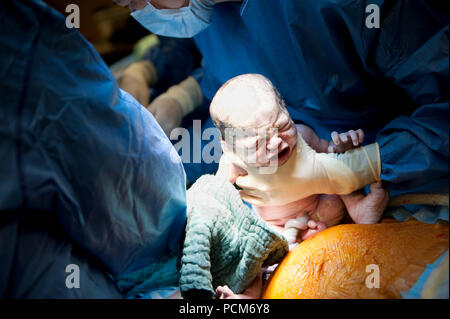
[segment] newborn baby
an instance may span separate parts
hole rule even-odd
[[[249,173],[243,166],[267,168],[275,168],[271,173],[277,174],[276,168],[284,165],[293,153],[300,135],[307,144],[317,152],[343,152],[360,144],[364,138],[363,130],[351,131],[341,134],[335,132],[331,134],[332,141],[320,140],[311,128],[305,125],[294,125],[279,93],[269,80],[262,75],[254,74],[246,74],[231,79],[220,88],[211,103],[210,112],[213,121],[222,134],[222,147],[225,155],[231,162],[228,178],[233,184],[239,176],[244,176]],[[340,197],[345,196],[329,195],[313,195],[306,198],[294,201],[282,206],[254,206],[255,211],[270,225],[277,231],[283,233],[290,243],[299,242],[328,227],[339,223],[345,215],[345,206]],[[357,209],[348,209],[349,214],[355,223],[377,223],[382,212],[369,215],[361,215]],[[346,202],[351,202],[351,195],[359,198],[360,194],[346,195]]]
[[[247,167],[261,168],[261,174],[277,174],[277,168],[285,165],[296,150],[297,143],[301,138],[318,153],[344,152],[359,145],[365,139],[362,129],[341,134],[333,132],[330,141],[320,139],[311,128],[305,125],[295,125],[290,116],[278,91],[268,79],[259,74],[245,74],[234,78],[225,83],[218,91],[212,101],[210,111],[212,120],[221,133],[222,137],[221,145],[230,165],[220,163],[219,171],[226,174],[230,183],[235,183],[238,177],[249,174]],[[301,199],[279,206],[253,206],[255,211],[275,230],[284,234],[290,244],[301,242],[327,227],[335,225],[342,221],[346,209],[354,222],[367,224],[379,222],[387,201],[386,191],[381,187],[381,183],[371,184],[371,198],[366,197],[376,203],[384,202],[364,214],[358,208],[358,203],[364,195],[358,193],[342,196],[320,194]],[[219,287],[218,292],[227,291]],[[224,294],[229,296],[231,292]]]

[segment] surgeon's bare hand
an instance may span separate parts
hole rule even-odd
[[[364,138],[364,133],[362,129],[359,129],[355,131],[353,130],[343,133],[332,132],[331,135],[332,140],[328,148],[328,153],[343,153],[348,150],[357,147],[363,142]]]
[[[183,117],[183,113],[182,108],[176,99],[172,98],[163,94],[159,96],[148,106],[148,110],[152,113],[159,124],[167,136],[170,138],[170,132],[181,124]]]

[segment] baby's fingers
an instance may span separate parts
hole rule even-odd
[[[339,134],[335,131],[331,133],[331,137],[334,144],[337,145],[341,142],[340,141]]]
[[[354,130],[350,130],[348,133],[348,135],[349,135],[351,139],[353,144],[355,147],[359,145],[359,138],[357,134]]]
[[[356,133],[358,136],[359,143],[362,143],[364,140],[364,133],[362,129],[358,129],[356,132]]]
[[[342,133],[340,134],[339,135],[340,141],[343,143],[347,143],[348,141],[348,133]]]

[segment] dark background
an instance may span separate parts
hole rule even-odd
[[[111,64],[130,54],[137,41],[150,33],[130,16],[130,10],[126,7],[121,7],[117,5],[111,0],[46,0],[44,1],[66,16],[70,13],[65,12],[67,5],[72,4],[78,5],[80,9],[80,29],[78,29],[94,46],[101,55],[107,64]]]

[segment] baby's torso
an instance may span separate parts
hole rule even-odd
[[[314,213],[319,202],[319,195],[314,195],[303,199],[280,206],[254,206],[254,209],[259,216],[270,225],[278,227],[283,227],[288,220],[293,219],[307,215],[310,216]]]
[[[281,206],[254,206],[255,211],[271,228],[280,233],[284,233],[286,227],[286,223],[290,220],[298,219],[300,217],[305,217],[304,222],[311,219],[317,222],[322,222],[327,228],[339,224],[343,220],[345,213],[345,207],[339,196],[331,195],[312,195],[312,196]]]

